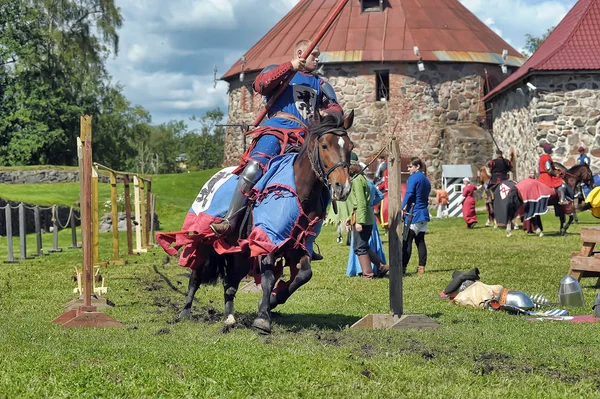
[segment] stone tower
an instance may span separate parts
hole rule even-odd
[[[384,146],[392,135],[398,137],[403,157],[419,156],[427,162],[429,175],[434,179],[441,177],[441,164],[469,164],[480,167],[492,156],[492,140],[488,132],[480,127],[485,121],[485,110],[482,99],[490,90],[524,62],[523,57],[477,18],[457,0],[432,0],[424,1],[402,0],[350,0],[335,23],[320,43],[320,73],[335,89],[344,111],[355,110],[355,122],[350,134],[360,159],[366,160]],[[229,83],[229,123],[251,123],[263,103],[263,99],[252,91],[252,83],[257,74],[266,66],[291,60],[294,43],[313,37],[338,2],[323,0],[301,0],[287,15],[221,77]],[[230,128],[226,134],[225,165],[236,164],[250,138],[243,139],[240,129]]]

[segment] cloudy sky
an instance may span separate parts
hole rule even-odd
[[[120,50],[117,57],[111,57],[108,66],[114,80],[124,85],[127,98],[134,104],[140,104],[152,113],[154,123],[161,123],[173,119],[182,119],[187,122],[191,115],[199,115],[217,107],[227,111],[227,83],[219,81],[214,88],[213,69],[216,64],[219,78],[245,52],[253,45],[289,11],[300,0],[116,0],[117,5],[121,8],[125,20],[120,33]],[[572,7],[576,0],[459,0],[517,50],[523,47],[526,33],[540,36],[550,27],[556,25]]]

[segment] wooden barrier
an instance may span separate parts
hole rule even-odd
[[[76,309],[67,311],[52,321],[65,327],[122,327],[124,325],[102,312],[97,312],[97,307],[92,302],[93,255],[92,234],[92,208],[92,142],[91,116],[83,116],[81,120],[81,136],[78,140],[78,155],[83,172],[80,176],[80,185],[82,189],[80,193],[82,242],[83,246],[83,270],[82,274],[84,295],[81,302]]]
[[[594,277],[598,278],[596,285],[600,287],[600,253],[596,253],[594,252],[596,244],[600,243],[600,227],[582,227],[579,233],[583,244],[579,252],[572,252],[569,272],[568,274],[579,280],[586,277]]]

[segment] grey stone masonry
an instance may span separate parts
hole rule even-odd
[[[550,143],[555,146],[552,158],[568,167],[575,165],[578,155],[577,148],[581,146],[586,148],[591,159],[591,169],[597,173],[600,169],[600,74],[549,74],[532,76],[529,80],[538,90],[531,91],[524,83],[496,96],[492,101],[493,133],[500,147],[515,149],[517,161],[516,165],[518,178],[524,178],[533,170],[537,170],[542,143]]]
[[[441,175],[441,165],[455,158],[472,159],[471,155],[465,156],[448,153],[453,147],[441,148],[445,129],[452,126],[477,125],[484,120],[485,111],[483,104],[486,70],[490,79],[498,83],[504,77],[498,66],[468,63],[425,63],[425,72],[418,71],[416,63],[358,63],[326,64],[323,68],[324,77],[334,88],[340,104],[346,113],[353,109],[355,113],[354,125],[349,134],[355,145],[355,150],[362,160],[368,160],[384,146],[393,134],[399,141],[403,158],[421,157],[427,164],[432,177],[437,178]],[[230,81],[229,112],[229,123],[251,123],[263,103],[262,97],[252,92],[251,83],[257,74],[253,74],[246,82]],[[224,165],[236,165],[245,147],[239,128],[233,127],[227,130]],[[385,70],[389,77],[389,99],[377,98],[378,74]],[[490,151],[482,155],[481,159],[492,159],[491,146],[481,147],[473,142],[473,152]],[[448,130],[445,138],[454,131]],[[245,144],[250,144],[250,136]]]

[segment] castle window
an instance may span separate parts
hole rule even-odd
[[[382,12],[384,7],[384,0],[361,0],[361,12]]]
[[[383,71],[376,71],[376,92],[377,94],[376,101],[389,101],[389,70]]]

